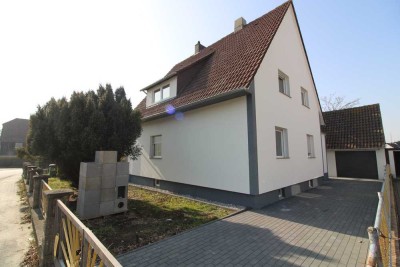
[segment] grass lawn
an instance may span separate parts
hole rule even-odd
[[[48,179],[48,183],[52,190],[61,189],[71,189],[75,190],[77,189],[72,186],[72,182],[67,180],[61,179],[57,177],[53,177]]]
[[[106,247],[110,250],[112,254],[117,255],[162,239],[203,224],[226,216],[236,211],[233,210],[203,203],[197,201],[157,192],[152,191],[133,186],[129,186],[128,193],[128,212],[125,214],[119,214],[96,219],[88,220],[84,222],[95,234]]]

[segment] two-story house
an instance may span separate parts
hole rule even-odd
[[[11,156],[16,155],[16,149],[25,146],[26,142],[26,138],[28,133],[29,127],[29,120],[17,118],[10,121],[3,123],[0,139],[0,155],[6,155]]]
[[[174,66],[165,77],[142,89],[147,95],[136,109],[141,111],[143,118],[143,133],[138,141],[142,147],[142,156],[130,164],[130,181],[137,184],[157,187],[175,192],[217,201],[253,207],[260,207],[316,186],[327,172],[324,147],[325,141],[320,126],[324,123],[315,85],[293,4],[290,0],[249,24],[242,18],[236,20],[233,32],[208,47],[199,44],[195,44],[195,54]]]

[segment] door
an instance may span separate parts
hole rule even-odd
[[[339,177],[364,178],[374,179],[378,179],[378,173],[376,155],[376,151],[336,151],[335,154],[336,159],[337,175]]]
[[[393,151],[394,161],[396,176],[399,177],[400,177],[400,151]]]

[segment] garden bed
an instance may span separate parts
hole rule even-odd
[[[91,229],[99,239],[110,251],[114,255],[118,255],[126,252],[160,240],[206,223],[215,220],[225,217],[235,212],[235,210],[225,208],[169,194],[162,193],[133,186],[129,186],[128,193],[128,211],[125,213],[84,221],[87,227]]]

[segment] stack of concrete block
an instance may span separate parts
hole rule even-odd
[[[80,166],[79,191],[77,209],[79,215],[81,219],[89,219],[127,211],[127,202],[129,171],[129,163],[125,162],[117,162],[117,151],[96,151],[95,158],[95,162],[86,163],[82,162]]]

